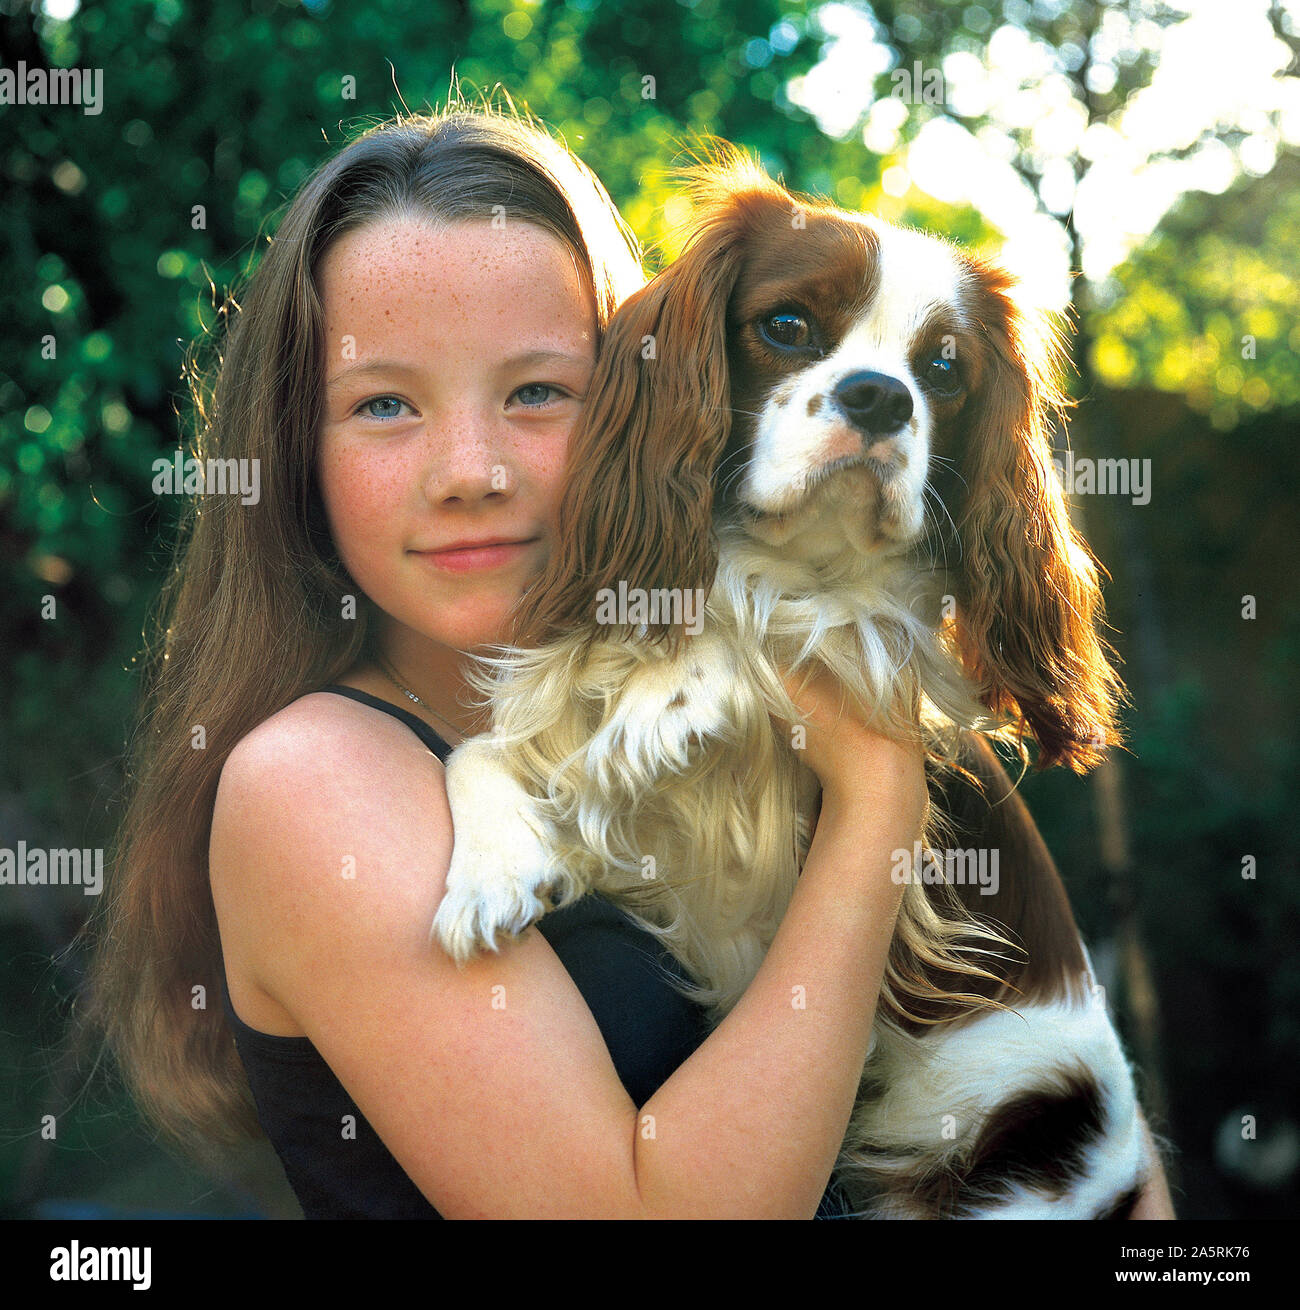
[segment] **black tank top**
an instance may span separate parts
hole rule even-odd
[[[308,1038],[270,1035],[248,1027],[234,1011],[223,969],[222,986],[224,1007],[264,1130],[308,1219],[436,1219],[441,1218],[393,1157]],[[671,980],[682,976],[679,963],[610,901],[592,895],[543,917],[538,926],[570,974],[593,1013],[624,1087],[637,1107],[644,1104],[705,1038],[709,1029],[704,1012],[674,989]],[[439,760],[446,761],[452,748],[417,716],[359,690],[335,685],[323,688],[390,714],[408,725]],[[818,1218],[844,1217],[846,1205],[833,1184],[821,1203]]]

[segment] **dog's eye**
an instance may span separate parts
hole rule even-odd
[[[759,322],[760,333],[768,343],[783,349],[807,350],[816,348],[811,326],[803,315],[790,309],[769,315]]]
[[[929,389],[941,395],[953,396],[964,388],[957,362],[940,350],[932,356],[923,369],[922,380]]]

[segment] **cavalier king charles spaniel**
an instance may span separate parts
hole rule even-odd
[[[1121,686],[1102,640],[1098,566],[1070,522],[1050,454],[1061,345],[1056,332],[1018,308],[1006,273],[934,237],[788,193],[743,152],[724,143],[686,173],[698,217],[680,258],[624,303],[609,325],[571,452],[552,558],[519,607],[514,645],[485,660],[477,684],[493,701],[493,731],[458,747],[446,769],[456,843],[433,934],[460,961],[592,890],[612,898],[665,943],[696,983],[692,994],[721,1017],[750,982],[791,898],[818,812],[818,781],[800,758],[798,716],[783,679],[816,668],[828,669],[879,731],[927,743],[933,801],[924,846],[901,853],[892,875],[906,884],[860,1093],[835,1176],[861,1215],[873,1217],[1125,1217],[1140,1196],[1146,1165],[1134,1083],[1050,857],[987,738],[1036,743],[1038,765],[1088,770],[1116,740]]]

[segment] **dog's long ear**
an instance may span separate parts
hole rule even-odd
[[[731,420],[726,327],[727,306],[742,263],[756,206],[774,203],[758,193],[717,198],[682,254],[669,268],[624,303],[607,328],[582,415],[570,443],[564,492],[558,509],[553,549],[545,569],[516,611],[515,641],[534,645],[576,630],[587,630],[592,639],[613,634],[598,627],[598,596],[627,588],[709,590],[718,562],[712,521],[715,467],[728,438]],[[666,640],[674,647],[683,633],[666,622],[650,625],[646,640]]]
[[[1081,773],[1101,762],[1107,747],[1119,744],[1118,710],[1125,697],[1124,686],[1110,663],[1114,653],[1098,634],[1103,615],[1098,563],[1071,522],[1052,460],[1049,424],[1064,402],[1058,385],[1060,341],[1047,323],[1030,325],[1010,295],[1010,279],[993,265],[975,264],[977,314],[985,349],[965,451],[966,502],[959,524],[962,554],[956,624],[957,647],[989,710],[1030,730],[1039,745],[1037,768],[1062,763]]]

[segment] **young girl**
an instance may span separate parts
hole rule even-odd
[[[634,242],[597,180],[536,125],[500,113],[460,109],[374,129],[325,165],[296,196],[230,324],[215,386],[198,385],[199,455],[260,460],[261,502],[209,496],[193,519],[167,594],[164,649],[149,686],[132,797],[90,995],[140,1106],[178,1142],[265,1131],[308,1217],[805,1217],[837,1211],[828,1181],[856,1094],[902,887],[890,879],[891,853],[919,836],[928,799],[921,756],[834,714],[835,689],[819,684],[799,699],[810,720],[805,756],[825,788],[818,829],[796,894],[769,954],[741,1002],[713,1032],[671,985],[672,961],[610,904],[594,897],[549,917],[500,952],[458,969],[428,940],[454,840],[440,760],[485,721],[465,704],[467,652],[509,638],[511,609],[548,554],[567,447],[605,326],[620,300],[644,281]]]

